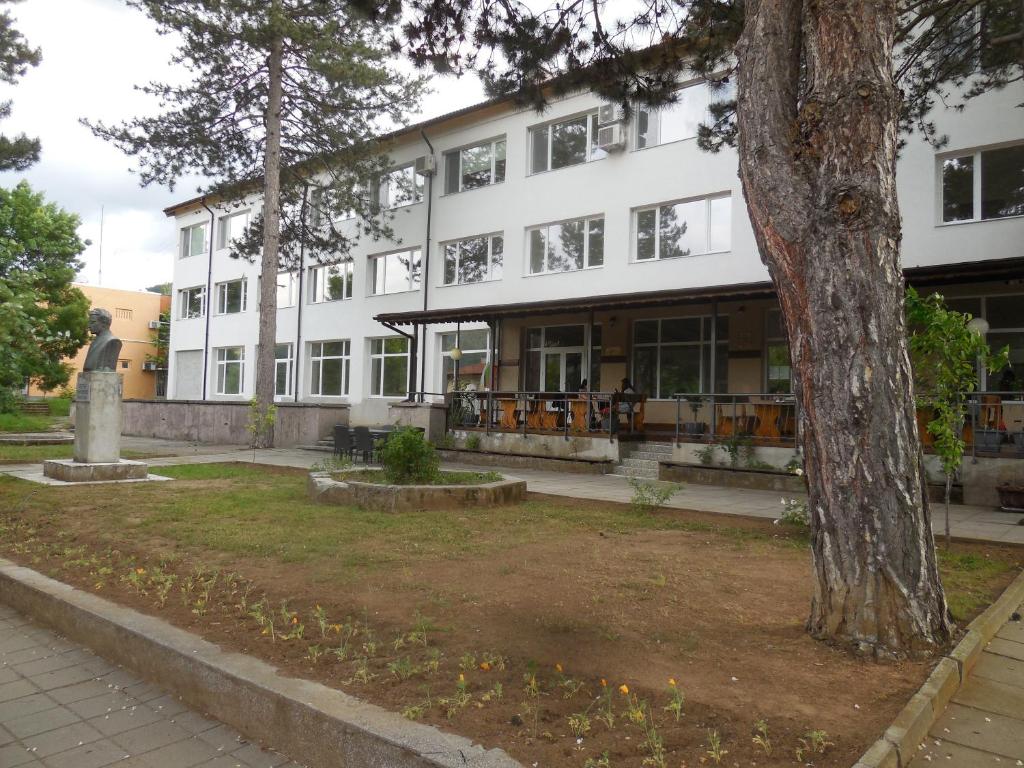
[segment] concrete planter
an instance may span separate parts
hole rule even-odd
[[[1009,483],[1005,483],[997,487],[1000,501],[1000,508],[1006,511],[1019,512],[1024,510],[1024,485],[1014,485]]]
[[[768,470],[725,467],[669,462],[661,462],[659,466],[659,480],[762,490],[770,490],[791,493],[806,493],[806,485],[803,477],[784,472]]]
[[[388,512],[403,512],[427,510],[448,510],[468,506],[499,506],[522,501],[526,493],[526,481],[504,477],[499,481],[477,485],[391,485],[336,479],[328,472],[310,472],[308,483],[309,496],[315,502],[346,506],[355,506],[363,509]]]

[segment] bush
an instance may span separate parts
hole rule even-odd
[[[633,490],[631,505],[635,511],[640,513],[649,512],[664,505],[681,488],[675,484],[659,484],[642,480],[631,476],[628,481]]]
[[[473,433],[466,438],[465,445],[465,449],[473,451],[478,451],[481,446],[481,439],[479,434]]]
[[[72,399],[61,396],[47,399],[50,415],[60,417],[65,417],[69,416]]]
[[[807,503],[808,502],[793,498],[788,499],[782,498],[781,502],[783,506],[783,512],[776,523],[781,522],[800,527],[807,528],[810,524],[810,520]]]
[[[18,391],[4,387],[0,387],[0,413],[7,414],[17,413],[23,400],[22,395]]]
[[[380,452],[380,460],[388,481],[393,484],[429,484],[434,482],[438,476],[440,460],[433,445],[427,442],[419,431],[411,428],[399,428],[391,433]]]

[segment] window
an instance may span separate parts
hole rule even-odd
[[[506,140],[500,139],[445,153],[445,193],[449,194],[503,182],[505,177],[506,157]]]
[[[125,370],[130,368],[130,360],[126,359],[118,359],[118,365],[120,369],[125,369]]]
[[[470,238],[445,244],[444,249],[445,258],[443,279],[445,285],[472,283],[501,279],[503,259],[503,235],[493,235]]]
[[[309,269],[310,283],[309,294],[311,303],[321,303],[352,298],[353,278],[353,264],[350,260],[337,264],[314,267]]]
[[[587,375],[585,357],[586,344],[585,340],[586,328],[582,325],[570,325],[527,329],[525,386],[527,391],[548,392],[576,392]]]
[[[1014,146],[984,150],[958,156],[945,158],[941,161],[942,183],[942,223],[996,219],[1024,215],[1024,144]]]
[[[443,391],[448,392],[456,388],[466,388],[482,390],[489,386],[489,362],[490,358],[489,341],[489,333],[487,329],[475,329],[441,334],[441,343],[443,379]],[[461,352],[461,357],[457,364],[451,357],[451,351],[457,344]],[[458,378],[456,383],[456,368],[458,372]]]
[[[640,149],[682,140],[695,138],[702,123],[709,123],[711,119],[709,108],[712,103],[728,101],[734,97],[733,86],[728,84],[714,93],[706,82],[701,82],[676,90],[677,101],[659,108],[641,107],[637,110],[636,121],[636,147]]]
[[[218,248],[222,249],[229,247],[232,241],[241,237],[244,233],[250,221],[250,210],[243,211],[220,217],[218,224]]]
[[[731,248],[731,196],[720,196],[640,209],[635,212],[636,240],[635,260],[640,261],[671,258],[727,251]]]
[[[291,397],[293,380],[293,345],[289,343],[275,344],[275,397]]]
[[[598,147],[597,140],[598,128],[597,111],[559,122],[536,126],[530,129],[531,147],[531,173],[538,173],[604,158],[607,153]]]
[[[310,344],[311,373],[310,388],[310,395],[328,397],[340,397],[349,393],[350,360],[350,340],[332,341],[314,342]]]
[[[220,395],[238,395],[242,393],[244,370],[244,347],[226,347],[216,349],[216,393]]]
[[[297,273],[291,272],[286,272],[277,274],[276,284],[277,294],[276,305],[278,309],[292,307],[297,303],[298,293],[298,277]]]
[[[529,251],[529,274],[572,271],[603,265],[604,217],[595,217],[587,219],[580,219],[533,228],[528,231]]]
[[[371,379],[370,395],[381,397],[401,397],[406,395],[408,386],[409,340],[404,337],[370,339]]]
[[[709,316],[658,320],[639,320],[634,322],[633,382],[637,390],[655,399],[671,399],[676,393],[726,392],[728,361],[728,317],[718,316],[715,383],[711,381],[711,338],[712,320]]]
[[[371,275],[371,295],[379,295],[397,293],[419,289],[421,269],[421,250],[417,248],[383,255],[370,257]]]
[[[133,316],[133,310],[128,308],[115,308],[114,317],[118,319],[124,319],[131,320]]]
[[[1009,347],[1009,365],[999,373],[986,375],[983,388],[991,391],[1018,392],[1024,389],[1024,294],[965,298],[948,298],[946,304],[950,309],[977,317],[983,317],[990,325],[985,337],[990,349],[998,350]]]
[[[229,281],[217,284],[217,314],[222,315],[242,312],[246,310],[247,290],[247,282],[245,277],[237,280]]]
[[[766,392],[782,394],[789,394],[792,390],[792,369],[786,332],[783,326],[780,309],[771,309],[766,312],[765,325],[765,366]]]
[[[206,223],[202,223],[181,229],[180,257],[185,258],[202,254],[206,251],[207,245],[206,235],[207,231],[207,227]]]
[[[179,298],[179,319],[189,319],[202,317],[205,311],[205,286],[197,286],[179,290],[178,294]]]
[[[415,173],[414,165],[410,164],[393,170],[383,176],[379,186],[379,202],[382,208],[395,208],[421,202],[423,195],[423,180],[421,176]]]

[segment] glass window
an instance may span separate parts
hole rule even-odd
[[[297,302],[298,284],[298,278],[296,273],[290,272],[286,272],[277,274],[276,286],[277,290],[277,308],[286,308],[294,306]]]
[[[959,158],[950,158],[943,161],[943,222],[969,220],[974,218],[973,203],[974,193],[973,170],[973,155]]]
[[[717,391],[726,391],[728,362],[728,319],[720,316],[716,336],[716,369],[713,384],[711,372],[711,339],[712,317],[698,317],[634,321],[632,381],[637,390],[654,399],[669,399],[678,394]]]
[[[580,219],[537,227],[529,231],[529,241],[530,255],[529,262],[531,274],[574,271],[603,264],[604,220],[602,216],[591,219]]]
[[[352,298],[353,280],[353,261],[346,261],[338,264],[321,266],[310,268],[310,294],[310,303],[321,303]]]
[[[310,344],[310,361],[311,365],[310,394],[315,396],[332,397],[346,396],[349,392],[350,362],[350,340],[337,340],[333,341],[314,342]]]
[[[1003,329],[1024,330],[1024,295],[1007,295],[1005,296],[990,296],[985,298],[985,318],[989,323],[991,329],[999,330]]]
[[[421,276],[421,250],[417,248],[370,258],[371,270],[371,295],[379,295],[396,293],[419,289]]]
[[[217,314],[229,314],[242,312],[246,310],[247,290],[247,279],[242,279],[224,282],[217,284]]]
[[[676,92],[676,101],[657,109],[644,107],[638,110],[637,129],[637,148],[644,148],[697,137],[699,125],[707,122],[709,117],[708,107],[711,99],[707,83],[699,83],[681,89]]]
[[[585,325],[570,325],[528,329],[527,335],[527,349],[526,370],[524,379],[527,391],[560,392],[574,392],[579,390],[585,378],[590,374],[585,362]]]
[[[185,258],[203,254],[207,248],[207,242],[206,237],[207,227],[207,223],[201,223],[182,229],[181,234],[181,258]]]
[[[469,238],[444,245],[445,261],[443,279],[445,285],[472,283],[500,279],[502,275],[503,253],[503,237],[498,235]]]
[[[570,166],[603,158],[607,154],[597,145],[597,111],[558,122],[534,127],[530,129],[531,148],[531,174]]]
[[[216,393],[223,395],[238,395],[242,393],[244,373],[244,347],[226,347],[216,349]]]
[[[408,346],[409,340],[404,337],[390,337],[381,339],[372,339],[370,347],[371,373],[371,395],[382,397],[401,397],[408,394],[408,369],[409,359]]]
[[[179,290],[179,319],[185,319],[198,318],[203,316],[205,311],[205,286],[198,286]]]
[[[446,193],[453,193],[498,183],[504,180],[506,143],[503,138],[446,153],[445,158],[446,180]]]
[[[423,196],[423,180],[421,176],[415,173],[414,165],[410,164],[393,170],[388,173],[382,178],[379,189],[379,203],[384,208],[395,208],[420,202]]]
[[[457,334],[453,332],[441,334],[443,382],[443,391],[447,392],[456,389],[484,389],[490,386],[489,354],[489,333],[487,329],[462,330],[458,335],[458,346],[461,352],[461,357],[457,364],[451,357],[451,351],[456,345]],[[458,373],[456,380],[456,368]]]
[[[981,219],[991,219],[1012,216],[1024,215],[1024,144],[1000,149],[989,150],[981,152]]]
[[[792,392],[792,369],[787,338],[779,309],[768,309],[765,316],[765,368],[766,392],[783,394]]]
[[[708,198],[641,209],[636,212],[636,260],[640,261],[680,257],[726,251],[731,248],[731,196],[718,196]]]
[[[218,248],[222,249],[228,247],[232,241],[242,236],[250,220],[250,211],[246,210],[221,217],[219,221]]]
[[[293,345],[289,343],[275,344],[275,397],[290,397],[292,393],[293,378],[292,374],[293,366]]]

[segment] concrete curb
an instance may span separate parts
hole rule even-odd
[[[930,729],[943,713],[948,703],[964,683],[987,645],[1011,615],[1024,600],[1024,573],[1020,573],[992,605],[968,625],[966,634],[952,651],[941,659],[929,677],[902,710],[880,739],[871,746],[852,768],[907,768]]]
[[[189,705],[313,768],[523,768],[500,749],[486,750],[463,737],[446,733],[361,701],[339,691],[309,681],[279,676],[273,667],[253,657],[227,651],[166,622],[114,604],[0,558],[0,601],[174,694]]]

